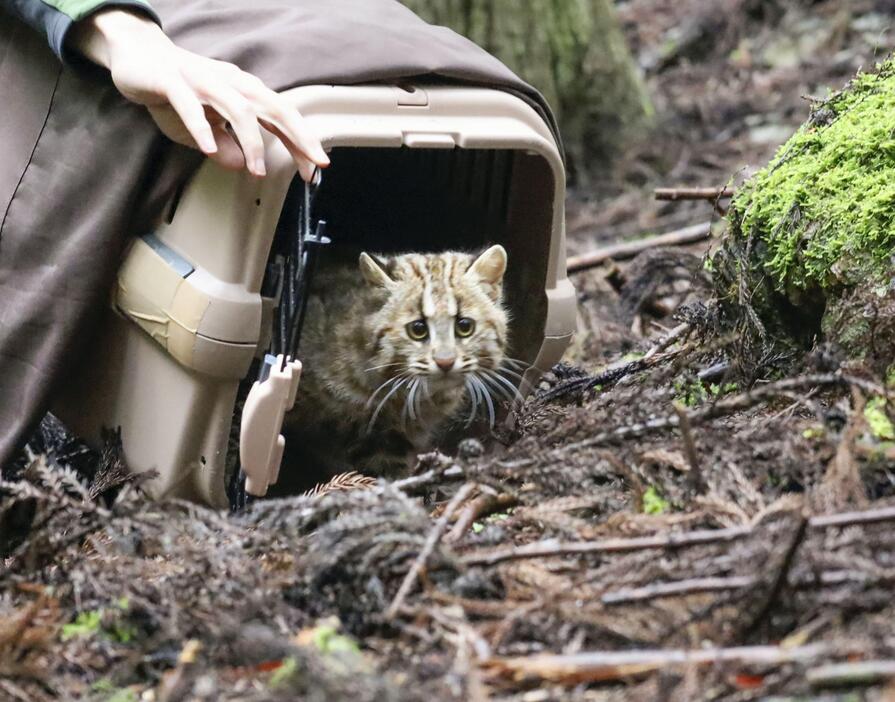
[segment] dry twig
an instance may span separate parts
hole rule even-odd
[[[442,537],[453,514],[466,499],[475,487],[474,483],[467,483],[462,486],[452,498],[441,516],[433,526],[421,550],[401,584],[391,604],[385,614],[385,619],[393,619],[401,608],[406,597],[425,566],[426,562]]]
[[[809,669],[806,673],[806,680],[815,687],[826,687],[848,685],[868,685],[882,682],[895,678],[895,660],[875,660],[828,664]]]
[[[655,548],[672,548],[700,544],[725,542],[743,537],[752,533],[751,526],[741,526],[724,529],[712,530],[697,530],[689,532],[673,532],[644,537],[622,538],[613,538],[591,541],[565,542],[554,539],[543,540],[524,545],[468,554],[462,560],[463,565],[493,565],[500,562],[521,559],[602,553],[615,553]]]
[[[721,199],[731,198],[734,194],[733,188],[727,187],[720,187],[710,188],[700,187],[684,187],[680,188],[658,188],[654,189],[655,200],[664,201],[699,200],[704,200],[715,201]]]
[[[727,664],[776,666],[788,663],[813,661],[831,652],[827,645],[814,644],[792,648],[785,648],[777,646],[749,646],[745,647],[665,650],[597,651],[566,655],[541,654],[521,657],[493,658],[485,664],[493,675],[515,680],[534,679],[548,680],[568,685],[592,682],[619,680],[664,669],[690,666]]]
[[[516,496],[504,493],[495,495],[486,493],[476,498],[470,502],[459,516],[452,529],[445,539],[449,543],[458,541],[463,537],[475,521],[490,514],[516,505],[519,501]]]
[[[615,553],[648,549],[668,549],[696,545],[727,542],[753,534],[753,527],[746,525],[721,529],[696,530],[688,532],[673,532],[642,537],[624,538],[612,538],[590,541],[563,542],[556,539],[547,539],[519,546],[466,554],[461,561],[465,565],[493,565],[504,561],[534,558],[601,553]],[[859,512],[848,512],[835,515],[825,515],[808,519],[806,523],[808,528],[817,529],[895,520],[895,507],[891,507]]]
[[[599,248],[581,255],[569,257],[566,264],[568,273],[575,273],[595,267],[609,260],[623,260],[632,258],[649,249],[667,246],[677,246],[690,244],[709,238],[711,231],[711,223],[703,223],[676,230],[657,236],[629,242],[618,243]]]

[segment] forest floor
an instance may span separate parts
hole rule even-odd
[[[895,540],[895,428],[887,412],[889,385],[822,345],[795,356],[769,356],[744,380],[738,368],[738,340],[720,333],[702,260],[709,242],[655,250],[576,273],[582,330],[566,365],[556,368],[518,413],[516,427],[488,445],[466,440],[455,455],[425,454],[413,475],[391,483],[348,480],[310,496],[256,502],[244,514],[228,515],[187,503],[150,501],[120,464],[114,441],[98,456],[45,427],[46,443],[19,479],[0,484],[0,544],[10,551],[0,563],[0,700],[440,700],[895,700]],[[569,204],[570,254],[705,222],[724,228],[712,202],[656,202],[654,187],[735,185],[761,165],[808,115],[810,99],[840,86],[861,66],[869,68],[895,45],[891,1],[627,0],[618,9],[655,101],[657,130],[618,162],[571,190]]]

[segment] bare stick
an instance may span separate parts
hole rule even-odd
[[[492,565],[504,561],[543,557],[550,557],[596,553],[614,553],[648,549],[674,548],[694,545],[725,542],[751,535],[754,530],[749,525],[713,530],[696,530],[688,532],[673,532],[651,536],[627,538],[613,538],[591,541],[564,542],[554,539],[543,540],[520,546],[467,554],[461,561],[466,565]],[[895,506],[870,510],[846,512],[838,514],[817,516],[807,520],[807,527],[817,529],[891,521],[895,521]]]
[[[654,193],[655,199],[661,201],[704,200],[714,201],[720,199],[726,199],[732,197],[734,193],[733,189],[728,187],[712,188],[690,187],[684,187],[682,188],[655,188]]]
[[[618,680],[634,675],[675,667],[718,664],[759,665],[775,666],[795,662],[810,662],[830,653],[831,648],[824,644],[813,644],[799,647],[759,646],[695,649],[650,649],[626,651],[597,651],[563,655],[540,654],[520,657],[493,658],[484,664],[494,675],[515,680],[526,679],[543,679],[565,684]]]
[[[695,443],[689,418],[684,407],[677,402],[673,402],[673,408],[679,420],[679,428],[684,444],[686,456],[691,469],[687,479],[688,483],[693,490],[702,491],[706,489],[706,483],[701,472],[698,454]]]
[[[622,242],[606,246],[577,256],[573,256],[567,259],[567,272],[573,273],[589,269],[597,266],[608,260],[622,260],[632,258],[644,251],[655,247],[683,245],[697,242],[709,238],[711,231],[711,223],[694,225],[653,237],[629,242]]]
[[[765,401],[795,389],[827,385],[840,385],[849,381],[841,375],[837,373],[807,375],[790,378],[753,388],[746,392],[722,398],[711,404],[689,411],[687,415],[692,425],[699,424],[738,411],[748,409]],[[679,427],[680,419],[674,417],[660,417],[599,433],[585,439],[560,446],[545,453],[543,457],[563,458],[568,453],[584,449],[602,446],[641,436],[649,432]],[[500,463],[504,467],[521,467],[533,464],[535,459],[522,459],[509,463]],[[643,362],[642,358],[631,363]]]
[[[809,525],[813,528],[825,528],[890,521],[895,520],[895,506],[859,511],[853,511],[812,517],[809,521]]]
[[[465,475],[463,468],[458,465],[452,465],[444,469],[437,468],[428,470],[421,474],[392,482],[392,486],[405,492],[411,492],[431,485],[442,480],[457,480],[462,479]]]
[[[806,671],[806,679],[812,686],[821,687],[848,685],[869,685],[886,681],[895,677],[895,660],[876,660],[822,665]]]
[[[729,590],[753,587],[759,583],[759,579],[751,576],[733,576],[731,577],[710,577],[689,579],[675,582],[659,583],[637,588],[629,588],[605,593],[601,598],[602,603],[606,605],[613,605],[650,600],[658,598]]]
[[[799,548],[803,542],[808,525],[807,515],[803,512],[799,512],[797,528],[792,531],[792,535],[787,546],[780,566],[773,575],[770,585],[759,601],[759,606],[753,615],[753,619],[746,632],[751,633],[763,620],[785,584],[789,573]]]
[[[447,505],[443,513],[432,528],[423,547],[405,577],[391,604],[385,614],[386,619],[393,619],[401,608],[404,600],[417,580],[428,559],[443,535],[451,518],[456,510],[475,488],[475,483],[466,483],[460,488]]]
[[[476,520],[491,513],[514,506],[518,503],[518,498],[509,494],[484,494],[473,500],[461,513],[450,533],[444,538],[448,542],[455,542],[461,539]]]
[[[740,526],[723,529],[711,530],[697,530],[689,532],[672,532],[651,536],[627,538],[613,538],[591,541],[564,542],[554,539],[543,540],[521,546],[498,549],[483,553],[470,553],[461,560],[464,565],[491,565],[505,561],[531,558],[600,553],[613,553],[656,548],[672,548],[700,544],[725,542],[743,537],[752,533],[752,528],[748,526]]]
[[[761,578],[750,576],[728,576],[726,577],[714,577],[692,578],[678,581],[654,583],[646,586],[627,588],[606,592],[601,597],[601,602],[605,605],[609,606],[694,594],[753,588],[762,582]],[[895,573],[889,571],[871,574],[850,570],[839,570],[819,573],[796,579],[787,580],[786,586],[796,589],[805,589],[846,584],[857,583],[867,586],[884,584],[895,580]]]
[[[653,346],[647,351],[642,360],[648,361],[661,352],[667,349],[681,338],[689,334],[692,328],[691,323],[682,323],[672,329]]]
[[[692,331],[692,326],[688,323],[682,323],[673,329],[646,352],[642,358],[610,365],[610,366],[598,374],[564,382],[539,397],[540,402],[545,403],[557,398],[576,392],[589,390],[599,386],[603,387],[614,384],[629,375],[641,372],[657,364],[675,356],[682,349],[678,349],[665,353],[661,353]]]

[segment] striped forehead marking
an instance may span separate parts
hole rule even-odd
[[[458,306],[452,278],[455,266],[454,257],[448,254],[428,258],[420,257],[411,264],[413,271],[422,279],[423,287],[421,299],[421,311],[426,318],[432,318],[439,315],[456,316],[458,310]]]

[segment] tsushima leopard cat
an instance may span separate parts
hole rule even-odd
[[[505,248],[495,244],[477,256],[459,252],[378,256],[362,253],[355,261],[320,266],[316,271],[299,352],[303,367],[298,403],[286,420],[287,443],[301,448],[303,470],[313,470],[317,476],[355,469],[368,474],[391,474],[406,467],[418,453],[429,449],[450,424],[479,413],[494,421],[496,399],[511,399],[516,395],[517,363],[507,358],[508,313],[503,303],[503,281],[508,262]]]

